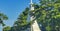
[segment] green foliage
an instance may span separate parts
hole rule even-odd
[[[3,31],[8,31],[12,28],[8,26],[6,27],[5,28],[4,26]]]
[[[48,31],[57,31],[56,28],[57,30],[56,25],[60,26],[59,22],[60,24],[59,18],[60,20],[60,2],[56,2],[60,0],[53,0],[49,1],[49,2],[45,0],[41,0],[40,2],[40,6],[38,10],[36,10],[38,14],[37,15],[39,15],[39,17],[37,16],[36,17],[39,23],[42,23],[43,26],[47,28],[45,29]],[[59,27],[58,31],[60,29]],[[40,13],[38,13],[38,12],[39,12]]]
[[[21,30],[19,31],[24,31],[26,29],[28,22],[27,24],[27,20],[28,12],[29,8],[26,8],[25,11],[22,12],[17,19],[18,20],[14,23],[13,30],[17,31]]]
[[[8,18],[5,14],[1,13],[0,14],[0,24],[2,24],[2,26],[6,26],[5,25],[3,21],[8,19]]]
[[[5,14],[1,13],[0,14],[0,19],[5,20],[9,19],[8,18]]]

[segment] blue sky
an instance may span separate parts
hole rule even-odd
[[[0,0],[0,12],[2,12],[7,15],[9,19],[6,21],[3,22],[8,26],[13,26],[14,23],[18,17],[18,15],[22,13],[23,12],[25,8],[29,6],[30,0]],[[3,28],[0,24],[0,31],[2,31],[2,27]],[[39,0],[33,0],[33,2],[37,2],[38,3],[37,1]]]

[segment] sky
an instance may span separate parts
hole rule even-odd
[[[14,23],[18,17],[18,15],[22,13],[26,7],[28,7],[30,4],[30,0],[0,0],[0,12],[1,12],[8,16],[8,20],[3,22],[7,25],[5,26],[13,26]],[[38,3],[38,0],[33,0],[34,3]],[[2,27],[3,28],[0,24],[0,31],[2,31]]]

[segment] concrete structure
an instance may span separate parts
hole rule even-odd
[[[31,31],[41,31],[36,20],[33,19],[35,19],[35,17],[30,15],[30,21],[32,21],[35,22],[31,24]],[[31,1],[30,6],[31,4],[30,9],[30,11],[32,11],[34,10],[34,6],[33,5],[32,0]],[[31,12],[33,13],[35,12]],[[34,21],[33,21],[33,20],[34,20]]]

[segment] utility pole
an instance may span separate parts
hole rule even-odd
[[[33,6],[33,3],[32,0],[30,0],[31,2],[30,2],[30,12],[29,13],[30,13],[30,21],[33,21],[33,23],[31,23],[31,31],[41,31],[36,20],[34,20],[35,19],[35,16],[32,16],[31,14],[34,14],[34,12],[30,13],[31,11],[34,11],[34,6]],[[33,20],[34,20],[34,21]]]

